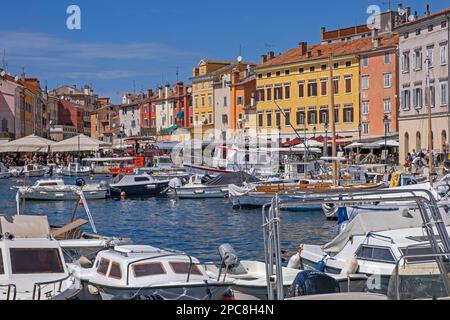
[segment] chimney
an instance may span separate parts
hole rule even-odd
[[[324,39],[325,34],[326,30],[326,28],[325,27],[321,27],[320,31],[321,33],[321,41],[325,40]]]
[[[430,4],[426,4],[425,15],[428,16],[430,15]]]
[[[319,57],[322,56],[322,51],[323,50],[319,49],[318,48],[317,53]]]
[[[231,77],[231,81],[233,85],[239,82],[239,77],[240,73],[238,69],[233,69],[232,75]]]
[[[153,90],[152,89],[148,89],[147,92],[148,99],[149,97],[150,99],[153,95]]]
[[[269,51],[267,54],[267,56],[268,60],[272,60],[275,56],[274,52],[273,51]]]
[[[159,87],[158,90],[158,98],[161,99],[162,99],[162,87]]]
[[[408,21],[409,17],[411,14],[411,7],[406,7],[405,10],[405,20]]]
[[[263,63],[267,62],[267,55],[261,55],[260,58],[260,64],[265,64]]]
[[[307,51],[307,42],[300,42],[299,45],[300,50],[300,54],[301,56],[305,55],[305,54]]]
[[[378,38],[379,34],[379,30],[376,28],[375,27],[372,31],[372,40],[374,40]]]

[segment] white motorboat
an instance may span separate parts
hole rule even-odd
[[[81,164],[77,163],[69,163],[69,165],[61,170],[62,175],[67,176],[80,177],[85,176],[89,176],[91,173],[91,168],[86,166],[82,166]]]
[[[0,179],[9,178],[11,177],[11,174],[6,166],[1,162],[0,163]]]
[[[127,300],[140,299],[167,300],[221,300],[229,290],[232,284],[231,282],[217,281],[209,278],[197,259],[180,252],[163,250],[149,246],[119,246],[112,250],[101,251],[97,256],[92,268],[83,268],[76,264],[69,264],[70,268],[83,284],[86,291],[100,295],[103,300]]]
[[[164,194],[167,189],[170,181],[158,180],[147,174],[119,174],[111,179],[110,184],[110,191],[112,196],[115,197],[125,194],[127,196],[158,196]]]
[[[58,201],[69,201],[79,199],[79,195],[77,194],[76,189],[82,189],[86,199],[105,199],[109,192],[109,188],[106,183],[83,185],[85,186],[66,185],[63,179],[47,179],[45,180],[39,180],[32,186],[18,187],[14,187],[20,194],[23,199],[24,196],[27,200]]]
[[[20,173],[20,175],[22,175],[26,177],[40,177],[44,176],[46,171],[44,167],[42,165],[34,164],[29,164],[24,166]]]
[[[166,193],[170,196],[180,199],[191,199],[214,198],[223,198],[228,196],[229,192],[229,185],[241,185],[249,183],[255,183],[259,181],[258,179],[244,172],[233,172],[235,173],[221,174],[216,177],[195,175],[190,178],[189,183],[183,186],[179,185],[173,185],[174,181],[170,182],[171,189]]]
[[[359,212],[332,241],[323,246],[305,244],[301,253],[300,269],[318,269],[325,272],[336,274],[345,273],[351,264],[353,273],[363,274],[372,277],[368,283],[372,283],[372,291],[378,293],[385,293],[388,287],[389,281],[397,261],[405,254],[424,254],[433,252],[429,239],[424,231],[424,222],[418,209],[403,208],[395,211],[373,211]],[[448,233],[450,223],[449,219],[444,211],[441,215]]]
[[[73,298],[80,292],[81,286],[80,281],[72,275],[67,268],[59,242],[52,239],[47,217],[39,216],[0,216],[1,237],[0,242],[0,300],[48,300],[53,299],[60,300]]]
[[[430,191],[437,200],[441,202],[443,200],[438,194],[436,190],[428,183],[422,183],[418,184],[407,184],[397,187],[385,189],[391,191],[404,191],[403,196],[410,196],[411,194],[410,190],[421,190]],[[361,201],[367,203],[371,198],[375,199],[374,203],[370,206],[364,206],[369,210],[377,211],[384,210],[387,208],[398,208],[398,203],[395,201],[389,202],[384,202],[381,206],[376,204],[379,195],[369,196],[371,195],[365,195],[363,196],[353,198],[356,199],[361,199]],[[327,219],[338,219],[339,209],[343,208],[338,206],[333,203],[325,203],[322,205],[322,209]],[[354,205],[344,208],[348,211],[355,209]],[[411,202],[409,203],[401,203],[404,205],[414,206],[416,203]],[[345,200],[344,196],[341,200]]]

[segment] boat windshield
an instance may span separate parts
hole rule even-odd
[[[117,176],[113,176],[111,180],[111,182],[112,184],[116,184],[120,182],[123,178],[125,176],[121,175],[115,175]]]
[[[60,274],[65,272],[59,250],[56,248],[10,248],[12,274]]]

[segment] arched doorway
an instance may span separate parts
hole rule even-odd
[[[410,133],[406,132],[404,138],[404,144],[405,156],[409,154],[407,153],[410,153],[409,138],[409,134]]]
[[[416,134],[416,152],[419,152],[422,148],[421,138],[421,134],[422,133],[418,132]]]

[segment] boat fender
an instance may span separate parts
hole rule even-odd
[[[359,265],[356,256],[353,256],[353,257],[346,260],[344,267],[341,273],[347,276],[354,274],[358,271]]]
[[[294,269],[299,269],[301,262],[301,254],[303,250],[304,246],[304,244],[303,244],[297,249],[297,253],[293,256],[290,259],[288,263],[287,268]]]
[[[87,287],[88,291],[91,295],[99,295],[99,289],[95,286],[89,284]]]

